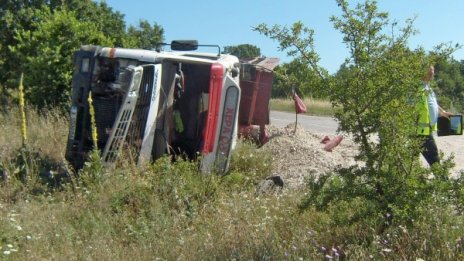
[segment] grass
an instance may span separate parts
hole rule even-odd
[[[64,154],[67,140],[68,128],[68,120],[59,111],[52,111],[40,112],[30,108],[26,108],[27,130],[27,144],[30,149],[38,151],[56,161],[61,160]],[[20,111],[18,107],[11,107],[8,113],[0,112],[0,157],[11,156],[21,145],[22,141],[20,133],[21,127],[21,122]]]
[[[0,171],[9,173],[9,180],[0,181],[0,259],[11,260],[271,260],[417,260],[462,260],[464,256],[464,218],[453,210],[438,205],[424,211],[424,215],[411,226],[393,225],[381,236],[374,233],[375,226],[367,219],[363,222],[352,224],[339,217],[349,216],[353,206],[330,208],[322,212],[310,208],[302,213],[298,208],[307,190],[284,190],[280,193],[256,195],[256,188],[261,180],[269,175],[273,163],[270,153],[247,142],[240,142],[231,162],[231,173],[224,177],[199,174],[197,163],[185,161],[173,163],[167,158],[141,167],[126,159],[117,170],[101,168],[97,158],[90,161],[84,173],[59,184],[52,182],[53,178],[44,179],[42,170],[59,168],[66,142],[67,132],[67,118],[56,112],[37,112],[28,108],[28,139],[26,148],[21,148],[18,116],[20,110],[12,109],[9,113],[0,114],[1,131],[0,142]],[[21,178],[21,170],[27,170],[27,179]]]
[[[333,116],[335,111],[330,102],[325,100],[317,100],[309,98],[305,98],[303,101],[307,108],[306,115],[321,116]],[[271,110],[283,111],[288,112],[295,112],[295,107],[293,99],[284,99],[278,98],[280,99],[270,99],[270,106]]]

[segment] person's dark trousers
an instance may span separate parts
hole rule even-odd
[[[420,136],[423,140],[422,147],[422,154],[430,166],[439,161],[438,149],[435,141],[433,135],[430,135],[426,136]]]

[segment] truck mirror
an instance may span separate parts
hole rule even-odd
[[[188,51],[197,50],[198,46],[198,41],[196,40],[176,40],[171,42],[171,50],[182,51]]]

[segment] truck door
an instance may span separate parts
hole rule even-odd
[[[216,148],[216,157],[214,165],[219,174],[224,174],[228,170],[230,159],[232,149],[236,142],[237,136],[237,124],[238,106],[240,99],[240,89],[235,81],[228,75],[224,82],[224,92],[223,103],[221,103],[221,120],[218,126],[218,134]]]
[[[202,150],[203,158],[201,164],[201,168],[203,172],[209,172],[213,171],[220,175],[227,173],[230,160],[230,155],[232,148],[236,141],[237,133],[237,125],[238,107],[240,99],[240,89],[237,82],[229,75],[225,75],[224,68],[221,64],[212,64],[211,71],[209,91],[208,113],[205,130],[204,141],[204,145]]]

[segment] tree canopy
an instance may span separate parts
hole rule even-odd
[[[274,69],[274,79],[272,89],[272,97],[291,97],[293,88],[297,90],[304,97],[321,98],[325,98],[327,97],[325,92],[328,91],[327,86],[325,86],[325,81],[319,77],[318,73],[306,64],[301,62],[301,60],[296,59],[290,62],[280,65]]]
[[[449,49],[450,47],[452,52],[461,47],[458,45],[452,47],[439,45],[432,54],[435,58],[435,63],[436,76],[435,74],[436,82],[435,90],[436,88],[440,104],[445,108],[449,108],[449,110],[455,113],[464,111],[464,59],[459,62],[451,58],[445,54],[449,53]],[[446,50],[444,56],[442,49]]]
[[[149,22],[145,20],[140,20],[138,27],[130,26],[127,31],[127,35],[124,47],[130,48],[153,49],[155,48],[157,43],[161,43],[163,40],[164,29],[159,25],[154,22],[153,27]]]
[[[14,1],[8,0],[2,2],[0,6],[0,74],[1,96],[9,95],[9,90],[17,87],[20,73],[25,72],[25,82],[26,96],[29,102],[40,107],[47,106],[58,106],[67,107],[70,92],[69,88],[72,74],[72,54],[82,45],[90,44],[121,47],[142,48],[152,48],[155,44],[163,40],[163,28],[155,22],[152,27],[148,21],[141,20],[138,27],[130,26],[126,29],[123,15],[109,7],[104,1],[96,2],[89,0],[20,0]]]
[[[239,58],[248,58],[257,57],[261,56],[260,48],[254,45],[248,44],[239,44],[241,45],[231,46],[225,46],[224,49],[223,53],[226,53],[234,55],[238,57]]]

